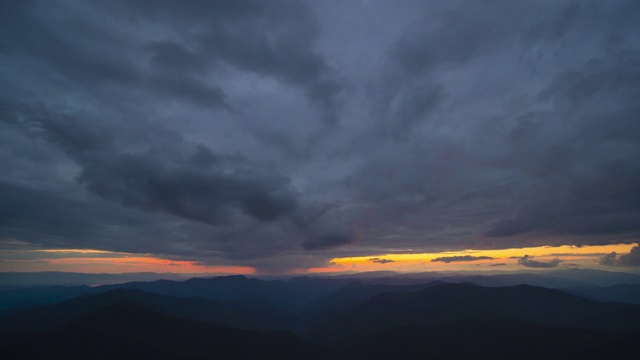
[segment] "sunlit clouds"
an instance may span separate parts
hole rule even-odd
[[[329,267],[311,269],[311,272],[376,271],[386,270],[404,272],[443,271],[515,271],[535,268],[542,269],[574,267],[594,268],[598,265],[602,256],[613,251],[620,253],[629,253],[636,244],[617,244],[615,245],[589,246],[579,247],[566,245],[554,247],[544,246],[538,247],[486,250],[466,250],[458,252],[426,253],[405,253],[379,254],[374,257],[368,256],[340,258],[333,258]]]

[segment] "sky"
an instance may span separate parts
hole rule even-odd
[[[388,270],[400,271],[591,268],[640,270],[640,21],[639,1],[429,1],[335,0],[313,1],[220,1],[120,0],[109,1],[5,0],[0,7],[0,271],[167,272],[209,272],[259,274]]]

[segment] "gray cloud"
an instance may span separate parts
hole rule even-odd
[[[320,266],[337,256],[371,256],[392,250],[420,252],[568,244],[581,245],[632,242],[640,232],[640,134],[637,99],[640,95],[640,6],[634,1],[473,2],[404,2],[204,1],[120,1],[88,3],[34,0],[1,2],[0,9],[0,185],[8,191],[0,207],[3,217],[0,236],[50,246],[86,247],[157,254],[211,264],[246,264],[266,271]],[[82,210],[65,212],[67,206]]]
[[[322,233],[316,236],[313,236],[307,240],[304,244],[304,248],[307,250],[312,250],[329,249],[339,247],[348,244],[352,243],[357,240],[357,235],[350,231],[342,231],[340,232],[332,232]]]
[[[617,253],[616,252],[612,252],[608,254],[602,256],[599,261],[600,265],[610,266],[614,266],[617,255]]]
[[[553,268],[557,266],[557,265],[563,261],[558,258],[555,258],[548,262],[547,262],[532,260],[530,256],[526,255],[524,256],[518,260],[518,264],[526,267],[539,268]]]
[[[463,256],[458,256],[440,257],[432,259],[431,262],[442,262],[446,263],[455,262],[466,262],[470,261],[489,260],[494,259],[493,257],[485,256],[477,256],[465,255]]]
[[[73,8],[74,12],[88,11],[87,18],[106,12],[117,16],[129,11],[135,22],[126,26],[132,31],[159,26],[180,34],[193,34],[189,39],[185,36],[170,40],[146,40],[144,35],[129,37],[101,19],[94,23],[77,21],[70,25],[47,16],[47,4],[37,2],[7,2],[3,12],[5,25],[10,30],[2,40],[8,52],[22,54],[38,59],[71,81],[85,87],[91,87],[100,82],[119,87],[137,87],[170,98],[180,98],[201,106],[230,108],[227,95],[219,86],[208,83],[205,79],[228,66],[263,76],[269,76],[301,88],[308,99],[315,104],[327,122],[336,123],[338,115],[338,96],[343,86],[338,77],[319,53],[311,47],[317,36],[317,26],[304,3],[289,1],[278,1],[268,5],[249,0],[236,1],[220,1],[213,4],[206,1],[195,1],[187,7],[172,1],[153,3],[141,1],[94,4],[95,8]],[[58,4],[58,11],[73,4]],[[140,58],[149,58],[149,63],[140,63]],[[103,45],[97,46],[96,39]]]
[[[517,42],[524,42],[533,46],[542,43],[560,40],[578,26],[589,6],[571,2],[558,2],[542,8],[530,3],[516,3],[505,0],[500,0],[487,5],[470,1],[462,2],[459,6],[441,10],[441,15],[437,22],[419,21],[410,26],[393,50],[393,57],[402,66],[403,70],[413,74],[430,71],[437,67],[460,67],[477,59],[501,51],[503,45],[512,45]],[[458,24],[455,28],[449,24]],[[494,10],[501,9],[499,13]]]
[[[183,44],[167,40],[159,42],[149,42],[149,48],[153,54],[153,62],[164,71],[179,74],[181,79],[186,75],[205,72],[210,67],[224,63],[242,70],[266,76],[272,76],[282,81],[303,88],[306,97],[318,108],[327,124],[337,123],[339,103],[337,98],[343,86],[335,71],[331,69],[324,58],[312,48],[318,33],[317,25],[305,3],[292,1],[277,1],[269,5],[256,1],[221,1],[214,4],[206,1],[196,1],[188,7],[171,1],[159,3],[137,2],[132,6],[138,16],[162,19],[164,24],[174,22],[180,31],[195,31],[195,48],[192,52]],[[186,22],[174,18],[177,12],[190,20]]]
[[[395,261],[390,259],[378,258],[370,258],[369,261],[376,263],[383,264],[397,262]]]
[[[631,267],[640,266],[640,246],[636,246],[631,249],[629,253],[625,254],[617,254],[616,252],[612,252],[608,254],[602,256],[599,261],[600,265],[609,266],[616,266]]]
[[[55,117],[50,114],[40,114],[30,118],[24,118],[27,114],[23,113],[22,121],[33,127],[40,127],[45,138],[58,146],[83,168],[77,180],[90,191],[106,199],[119,202],[124,205],[152,211],[163,211],[182,217],[214,225],[231,214],[234,208],[240,209],[244,214],[263,221],[273,221],[296,210],[296,200],[288,185],[288,179],[282,176],[262,174],[249,164],[237,158],[215,154],[209,149],[199,144],[188,161],[162,161],[156,153],[119,153],[110,142],[111,134],[100,129],[91,129],[72,118]]]
[[[219,87],[209,86],[192,76],[177,76],[168,72],[155,72],[151,69],[147,70],[135,61],[134,55],[142,55],[137,48],[135,43],[129,42],[122,38],[124,34],[119,33],[113,29],[100,29],[97,25],[105,22],[98,21],[94,23],[77,21],[72,24],[57,22],[46,13],[47,5],[36,2],[21,2],[11,1],[6,3],[2,19],[8,29],[11,29],[2,40],[9,52],[36,59],[70,81],[82,87],[94,87],[98,82],[104,86],[127,87],[139,87],[160,95],[181,98],[200,105],[217,107],[225,104],[225,95]],[[62,10],[68,4],[58,4],[57,10]],[[95,16],[95,12],[90,12],[86,17]],[[73,12],[82,12],[77,7]]]

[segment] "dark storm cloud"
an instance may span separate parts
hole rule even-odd
[[[41,237],[58,238],[63,239],[67,237],[86,237],[96,232],[100,222],[118,221],[118,215],[92,209],[81,202],[54,196],[43,191],[39,191],[0,181],[0,197],[2,205],[0,209],[0,224],[4,236],[29,240],[42,241]]]
[[[213,73],[224,71],[227,66],[254,73],[261,76],[272,76],[289,84],[300,87],[311,102],[316,105],[326,122],[333,124],[337,122],[339,102],[337,98],[343,86],[335,73],[312,47],[317,35],[317,26],[304,3],[292,1],[278,1],[267,4],[257,1],[243,0],[239,1],[194,1],[187,5],[171,1],[163,2],[130,1],[96,4],[96,10],[117,16],[129,12],[134,31],[161,25],[177,35],[176,40],[143,40],[145,36],[127,37],[107,23],[105,27],[78,19],[66,23],[47,16],[47,4],[35,2],[11,1],[3,3],[2,20],[7,31],[1,40],[9,53],[34,57],[70,80],[85,87],[95,86],[97,82],[120,87],[136,87],[171,98],[180,98],[205,107],[229,107],[225,92],[218,86],[208,83],[205,79]],[[144,58],[149,58],[148,63],[140,62]],[[62,8],[73,4],[63,3]]]
[[[29,243],[42,245],[42,248],[91,248],[140,253],[146,253],[151,249],[160,252],[164,245],[154,243],[155,238],[171,233],[171,229],[163,225],[167,223],[167,218],[148,217],[110,203],[80,198],[66,194],[30,188],[25,186],[0,182],[0,237],[10,242],[16,239]]]
[[[640,266],[640,246],[636,246],[631,249],[629,253],[625,254],[617,254],[616,252],[612,252],[601,257],[600,262],[599,260],[600,265],[611,266],[618,266],[631,267]]]
[[[433,252],[459,249],[569,244],[602,244],[634,241],[640,233],[640,131],[637,100],[640,96],[640,7],[636,1],[445,2],[169,1],[5,1],[0,4],[0,178],[3,190],[1,237],[53,246],[81,247],[160,254],[212,264],[246,264],[264,269],[297,269],[321,265],[333,257],[389,253],[389,249]],[[617,264],[625,258],[618,254],[603,261]],[[541,263],[527,258],[523,265]]]
[[[505,2],[486,3],[464,2],[448,7],[433,6],[434,19],[420,18],[407,28],[391,48],[390,57],[382,77],[384,86],[373,105],[372,139],[362,139],[358,145],[368,149],[367,162],[349,180],[363,200],[374,200],[382,223],[392,217],[403,223],[410,218],[417,219],[406,225],[428,228],[431,235],[451,224],[478,223],[463,234],[483,232],[490,237],[511,237],[533,232],[571,236],[590,235],[583,243],[609,242],[601,236],[638,232],[638,209],[625,203],[636,201],[613,195],[606,187],[608,180],[602,169],[621,162],[627,167],[620,176],[628,185],[636,182],[637,137],[624,132],[626,139],[612,139],[608,128],[612,119],[622,130],[634,128],[621,113],[633,113],[636,107],[625,93],[636,93],[640,87],[635,81],[610,80],[637,78],[637,51],[617,51],[632,46],[634,35],[626,35],[621,29],[634,27],[628,14],[638,11],[630,2],[600,9],[596,3],[561,2],[540,4]],[[579,38],[596,30],[599,52],[574,56],[570,52],[585,45]],[[598,197],[609,199],[610,203],[590,198],[581,188],[598,188]],[[485,216],[496,220],[485,232],[478,221]],[[601,146],[608,150],[589,159],[586,154]],[[604,108],[586,102],[597,103],[592,94],[611,106]],[[581,71],[592,80],[582,82],[573,78]],[[576,86],[567,86],[563,80],[569,72]],[[554,52],[563,60],[552,62],[547,57]],[[619,193],[635,194],[635,188],[627,187]],[[593,129],[586,131],[577,130],[586,122]],[[600,66],[593,65],[595,56],[601,57]],[[581,83],[593,89],[580,92]],[[616,86],[624,84],[629,89],[619,90]],[[598,84],[598,79],[605,79],[606,85]],[[633,150],[629,153],[622,149],[630,146]],[[611,74],[620,67],[620,75]],[[388,138],[397,144],[385,144]],[[592,71],[603,75],[588,76]]]
[[[491,236],[509,236],[539,230],[560,234],[583,235],[596,235],[616,233],[632,233],[640,231],[640,191],[635,184],[640,180],[640,173],[636,153],[639,142],[637,117],[638,109],[634,99],[640,96],[640,54],[634,53],[622,55],[608,61],[590,60],[582,69],[560,74],[547,89],[541,93],[543,97],[551,97],[560,109],[555,116],[579,127],[565,139],[565,143],[552,145],[542,151],[530,148],[536,143],[528,143],[525,137],[541,136],[542,121],[551,119],[548,115],[530,114],[527,123],[537,129],[528,134],[521,132],[525,138],[514,139],[514,154],[526,151],[536,157],[521,155],[517,159],[535,179],[531,191],[536,194],[536,198],[527,199],[513,218],[497,222],[487,234]],[[612,101],[616,103],[616,107],[598,107],[594,104]]]
[[[2,20],[7,31],[1,40],[5,43],[10,53],[35,58],[69,80],[83,87],[95,87],[97,83],[105,86],[128,87],[138,87],[150,92],[169,97],[178,97],[200,105],[217,107],[225,105],[225,96],[221,89],[209,86],[194,77],[186,76],[143,68],[132,55],[140,51],[137,44],[118,37],[115,33],[108,33],[93,24],[77,20],[69,23],[53,21],[44,14],[46,7],[36,2],[11,1],[3,3]]]
[[[393,49],[393,57],[402,66],[403,70],[413,74],[424,72],[439,66],[462,66],[479,57],[503,50],[502,46],[518,40],[530,44],[555,40],[561,37],[570,30],[581,7],[579,3],[558,4],[553,7],[554,13],[545,12],[549,9],[540,7],[533,3],[499,0],[488,4],[471,1],[463,2],[461,6],[443,12],[438,22],[419,21],[409,27],[404,35]]]
[[[640,231],[640,191],[636,185],[640,178],[640,167],[621,159],[617,159],[609,162],[597,165],[581,177],[576,174],[567,175],[560,184],[557,180],[540,183],[538,191],[542,196],[537,199],[529,199],[516,214],[514,218],[495,223],[486,235],[499,237],[510,236],[535,231],[544,231],[558,234],[581,235],[595,235],[632,233]]]
[[[15,215],[6,219],[4,236],[15,236],[16,231],[29,240],[53,246],[92,247],[109,250],[154,252],[183,257],[212,256],[220,262],[221,258],[246,259],[268,256],[304,242],[307,249],[333,248],[351,241],[350,235],[327,224],[311,227],[319,215],[301,222],[297,197],[288,177],[238,152],[221,153],[175,133],[176,124],[161,120],[156,124],[149,120],[156,104],[179,104],[183,101],[213,109],[222,107],[237,113],[227,101],[227,94],[214,79],[236,70],[274,79],[299,90],[315,106],[327,124],[337,124],[338,96],[342,87],[336,73],[313,47],[318,27],[305,4],[285,1],[270,4],[248,1],[192,2],[187,6],[173,2],[154,3],[128,2],[80,6],[74,3],[7,2],[3,4],[3,53],[13,55],[9,59],[31,59],[37,70],[59,82],[62,78],[69,93],[84,92],[85,100],[96,99],[85,112],[63,103],[33,104],[10,93],[2,93],[2,122],[7,135],[18,130],[34,145],[50,151],[55,161],[61,161],[60,152],[73,161],[66,166],[77,175],[64,176],[75,180],[91,193],[111,202],[150,213],[163,214],[218,227],[210,232],[189,223],[172,225],[170,230],[159,223],[143,237],[127,218],[116,218],[111,226],[79,216],[74,220],[61,219],[74,213],[61,211],[48,215],[57,206],[69,205],[63,196],[52,196],[48,191],[34,192],[26,185],[22,201],[27,204],[46,203],[49,197],[60,203],[39,208],[26,207],[20,212],[18,205],[3,209]],[[107,229],[127,229],[129,234],[117,233],[118,237],[135,237],[139,241],[130,246],[114,240],[109,243]],[[94,215],[113,206],[87,198],[85,207],[94,209],[84,213]],[[38,91],[20,78],[10,78],[13,85],[31,96]],[[131,10],[131,16],[111,23],[102,13],[120,14]],[[165,35],[180,34],[161,39],[146,30],[164,28]],[[23,174],[25,164],[13,161],[13,174]],[[189,244],[174,249],[171,243],[190,237]],[[153,222],[161,219],[141,213],[133,215]],[[23,153],[27,149],[9,148],[12,152]],[[242,216],[258,222],[242,221]],[[32,230],[28,226],[31,211]]]
[[[369,261],[376,263],[383,264],[396,262],[395,260],[380,258],[370,258]]]
[[[90,159],[79,179],[80,183],[85,184],[89,190],[107,199],[112,199],[127,205],[147,210],[166,211],[175,215],[211,224],[215,224],[223,220],[234,207],[241,209],[245,214],[264,221],[272,221],[292,212],[297,205],[287,186],[287,180],[283,178],[264,178],[252,173],[228,175],[219,170],[206,171],[196,170],[186,167],[161,165],[155,159],[139,155],[124,155],[108,159],[95,158]]]
[[[383,110],[387,116],[396,120],[384,126],[382,136],[389,136],[396,141],[406,141],[414,129],[427,120],[427,118],[443,101],[446,95],[442,85],[438,84],[428,84],[421,86],[410,86],[406,89],[399,89],[392,86],[389,87],[390,93],[385,94],[382,101],[386,104],[387,108]]]
[[[524,257],[520,258],[519,257],[518,264],[526,267],[537,268],[553,268],[557,266],[557,265],[563,261],[558,258],[555,258],[550,261],[546,262],[533,260],[530,256],[526,255]]]
[[[466,255],[464,256],[459,256],[439,257],[431,260],[431,262],[442,262],[446,263],[455,262],[480,261],[478,260],[490,260],[494,259],[493,257],[485,256],[476,256]]]
[[[339,232],[334,232],[322,233],[318,235],[310,237],[304,244],[304,249],[309,250],[316,250],[336,248],[345,245],[352,243],[357,240],[357,236],[354,232],[350,231],[343,231]]]
[[[124,6],[130,6],[136,15],[142,18],[160,19],[164,23],[174,23],[178,31],[196,33],[190,40],[196,42],[191,51],[182,43],[165,40],[161,42],[149,42],[149,48],[153,53],[152,62],[166,72],[175,73],[177,78],[205,72],[210,68],[225,64],[260,75],[273,77],[302,88],[309,99],[322,112],[323,118],[329,124],[337,124],[339,102],[337,98],[343,86],[335,71],[331,69],[323,57],[312,48],[318,33],[317,25],[305,3],[293,1],[276,1],[269,4],[254,0],[230,1],[194,1],[187,5],[172,1],[156,2],[141,1],[123,2]]]
[[[584,59],[567,55],[566,60],[573,65],[560,71],[544,87],[522,85],[523,91],[538,95],[505,113],[484,120],[471,107],[459,124],[448,114],[436,111],[422,118],[424,131],[452,128],[460,132],[473,131],[475,139],[456,144],[452,134],[448,151],[444,152],[435,145],[444,139],[440,136],[421,149],[422,157],[412,161],[392,162],[394,179],[385,182],[384,187],[409,179],[399,191],[411,193],[414,198],[441,200],[444,192],[465,193],[459,200],[448,194],[449,201],[469,203],[494,191],[503,192],[501,198],[514,205],[500,204],[511,208],[514,215],[504,215],[484,233],[490,237],[511,237],[528,233],[559,234],[568,236],[587,235],[593,237],[580,241],[596,243],[604,241],[602,235],[638,233],[640,229],[640,195],[635,185],[639,180],[637,125],[633,120],[638,111],[634,99],[640,95],[639,51],[626,49],[638,35],[629,16],[640,11],[632,2],[598,9],[595,3],[560,2],[539,7],[532,4],[505,1],[488,4],[468,2],[451,10],[445,10],[436,22],[416,22],[396,44],[392,53],[393,62],[415,89],[420,89],[417,85],[438,83],[439,75],[458,72],[473,77],[467,68],[499,74],[499,66],[514,66],[513,62],[529,61],[558,46],[572,48],[580,43],[576,38],[597,28],[602,30],[600,42],[606,55],[598,53]],[[504,188],[473,189],[481,182],[469,182],[469,176],[493,178],[499,172],[504,172]],[[449,107],[450,111],[466,106],[462,101],[455,102],[455,91],[448,88],[439,108]],[[478,83],[478,89],[463,89],[477,97],[488,88]],[[385,174],[384,164],[375,164],[367,172]],[[398,166],[412,167],[410,174],[399,176]],[[401,109],[403,103],[395,94],[392,102]],[[524,46],[540,49],[540,54],[529,53]],[[414,138],[421,127],[413,126],[410,132]],[[433,183],[443,176],[448,183]],[[473,123],[480,125],[468,131],[467,126]],[[447,118],[449,122],[440,124],[442,118]],[[624,32],[633,26],[635,32]],[[424,202],[420,209],[428,209]]]
[[[161,211],[185,218],[209,224],[218,224],[233,214],[234,209],[240,209],[244,214],[262,221],[274,221],[296,210],[296,200],[286,177],[259,173],[253,165],[234,157],[215,154],[209,149],[201,145],[197,146],[188,161],[170,162],[167,157],[161,158],[152,152],[136,153],[119,153],[111,143],[111,134],[98,128],[86,128],[84,124],[72,118],[58,117],[50,113],[36,112],[32,115],[25,111],[19,114],[20,120],[12,120],[33,128],[39,128],[45,138],[60,148],[83,168],[77,180],[90,191],[108,200],[113,200],[124,205],[151,211]],[[5,113],[3,120],[11,122],[12,114]]]

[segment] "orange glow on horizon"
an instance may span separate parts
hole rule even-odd
[[[636,244],[615,244],[611,245],[587,246],[578,247],[567,245],[485,250],[467,250],[432,253],[392,253],[364,256],[332,258],[325,267],[302,268],[287,272],[291,274],[323,274],[352,273],[374,271],[393,271],[403,273],[435,271],[472,271],[476,272],[489,271],[546,270],[542,268],[528,268],[518,263],[519,259],[528,254],[532,261],[548,262],[558,257],[561,261],[555,269],[571,267],[596,268],[604,269],[598,262],[601,256],[613,252],[626,255]],[[20,251],[26,257],[16,257],[1,261],[2,271],[21,271],[25,272],[48,271],[62,271],[92,273],[111,273],[144,272],[194,274],[240,274],[247,275],[258,274],[254,267],[233,265],[206,265],[196,261],[184,260],[173,260],[157,257],[150,254],[138,254],[88,249],[33,249]],[[438,258],[449,258],[449,262],[433,261]],[[458,257],[472,257],[462,262]],[[607,270],[615,271],[620,269],[606,267]],[[473,257],[489,257],[484,259],[474,259]],[[8,254],[12,251],[3,251]]]
[[[173,260],[144,255],[88,249],[39,249],[24,251],[36,255],[31,258],[26,259],[4,260],[2,266],[2,271],[17,271],[26,272],[49,271],[64,271],[90,273],[113,273],[146,272],[196,274],[205,273],[228,274],[239,274],[248,275],[256,273],[256,269],[248,266],[222,265],[204,265],[195,261],[179,260]]]
[[[201,265],[192,261],[178,261],[147,257],[103,257],[99,258],[84,257],[80,258],[69,258],[49,259],[48,262],[53,265],[72,266],[77,266],[102,272],[113,272],[114,269],[121,269],[117,272],[136,272],[140,271],[151,272],[192,273],[219,273],[242,274],[251,274],[255,273],[255,269],[251,267],[241,266],[215,266]]]

